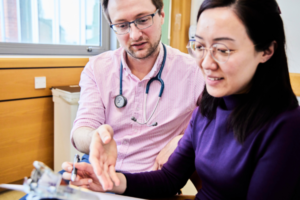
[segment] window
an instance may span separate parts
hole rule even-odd
[[[101,4],[100,0],[0,0],[0,54],[33,54],[56,55],[93,55],[98,54],[109,49],[109,26],[102,15]]]

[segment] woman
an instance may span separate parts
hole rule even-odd
[[[282,20],[280,16],[280,10],[275,0],[205,0],[201,6],[197,19],[196,43],[192,45],[192,53],[195,57],[204,75],[206,83],[205,89],[199,104],[199,108],[195,110],[189,125],[177,148],[167,162],[160,171],[149,172],[137,174],[126,174],[117,173],[117,177],[111,175],[112,180],[119,186],[108,187],[106,182],[101,181],[104,188],[111,188],[113,192],[145,198],[163,197],[173,195],[184,185],[195,169],[202,180],[202,188],[195,197],[202,200],[211,199],[300,199],[300,109],[296,98],[291,88],[285,49],[285,38]],[[81,174],[83,178],[81,184],[87,184],[91,190],[103,191],[102,187],[98,181],[90,165],[77,165],[80,171],[84,170],[89,173],[88,180]]]

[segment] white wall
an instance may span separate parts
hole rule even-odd
[[[287,53],[289,65],[289,71],[292,73],[300,73],[300,9],[299,11],[300,5],[300,1],[298,0],[277,0],[278,3],[280,7],[282,13],[281,16],[283,18],[285,29],[287,41]],[[196,25],[196,21],[197,13],[203,0],[192,0],[191,13],[191,19],[190,21],[191,25]]]
[[[197,14],[201,4],[202,4],[203,0],[192,0],[191,3],[191,14],[190,21],[190,25],[195,25],[197,24],[196,17],[197,19]]]
[[[287,42],[287,52],[289,64],[289,69],[291,73],[300,73],[300,36],[300,14],[299,10],[300,6],[300,1],[298,0],[277,0],[278,3],[282,13],[281,16],[283,19],[284,23]]]

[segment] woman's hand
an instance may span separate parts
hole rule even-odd
[[[104,192],[107,190],[104,190],[95,173],[94,172],[92,165],[87,163],[81,162],[83,163],[75,163],[75,167],[77,168],[77,175],[75,181],[71,181],[70,184],[80,187],[86,188],[93,191],[100,192]],[[110,190],[115,193],[121,194],[125,192],[127,184],[126,178],[125,178],[124,174],[120,173],[115,173],[114,171],[115,177],[119,180],[119,184],[112,187]],[[72,179],[71,178],[73,168],[73,164],[69,162],[63,162],[62,167],[66,172],[63,173],[63,179],[68,180]],[[109,178],[111,177],[109,174]]]
[[[90,190],[100,192],[104,192],[103,188],[94,172],[92,167],[90,164],[82,162],[83,163],[75,163],[75,167],[77,168],[77,175],[75,181],[70,181],[70,184],[73,185],[80,187],[89,189]],[[67,180],[71,180],[71,175],[73,168],[73,163],[68,162],[64,162],[62,165],[62,167],[66,172],[63,173],[63,179]]]

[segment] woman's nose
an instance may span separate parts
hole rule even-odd
[[[216,70],[218,66],[217,62],[214,59],[209,51],[210,50],[206,50],[204,55],[199,64],[199,66],[206,70]]]

